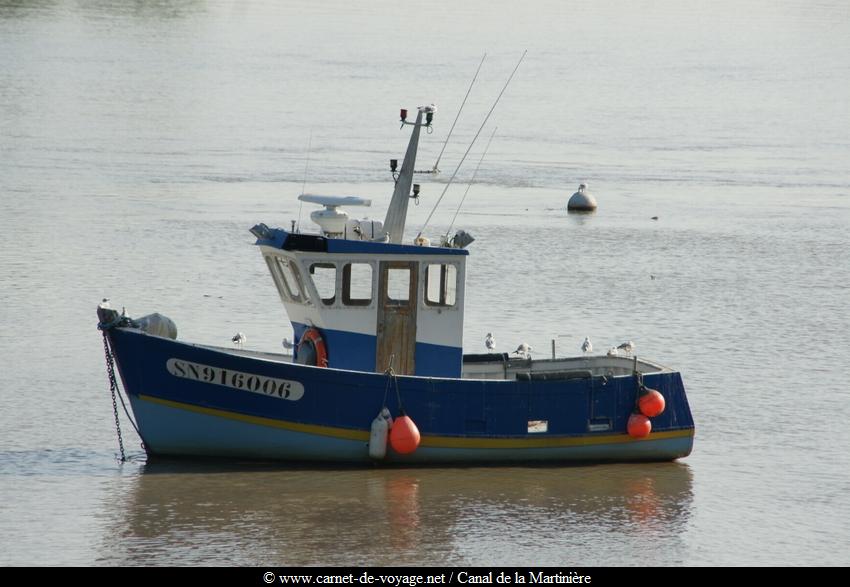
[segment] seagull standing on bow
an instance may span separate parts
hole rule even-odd
[[[592,344],[589,338],[590,337],[585,337],[585,338],[581,346],[582,351],[586,354],[587,353],[592,352],[593,349]]]
[[[485,345],[488,350],[491,351],[495,350],[496,346],[495,338],[492,333],[488,332],[485,339]]]
[[[241,349],[242,349],[244,344],[247,340],[246,336],[241,332],[237,332],[231,339],[233,343]]]
[[[512,354],[516,354],[521,357],[526,358],[531,358],[532,347],[523,341],[518,347]]]

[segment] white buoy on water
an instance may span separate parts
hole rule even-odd
[[[594,197],[587,192],[587,183],[581,183],[577,192],[572,195],[568,202],[568,211],[583,212],[594,212],[597,208],[597,203]]]

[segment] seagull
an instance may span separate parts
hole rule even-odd
[[[523,341],[518,347],[512,354],[516,354],[524,358],[530,358],[531,356],[532,347]]]
[[[491,351],[495,350],[496,346],[495,338],[493,337],[492,333],[488,332],[486,337],[485,340],[485,345],[487,349]]]
[[[282,341],[282,346],[287,350],[291,350],[295,348],[295,347],[294,343],[289,340],[289,339],[285,337]]]
[[[658,216],[654,216],[650,218],[653,220],[658,220],[659,217]]]
[[[237,332],[231,339],[233,343],[241,349],[247,340],[246,336],[241,332]]]
[[[103,298],[101,303],[99,304],[98,305],[98,309],[111,309],[110,302],[109,298]]]
[[[612,357],[618,356],[619,355],[618,351],[616,347],[611,347],[607,352],[607,356]]]
[[[635,347],[634,343],[632,341],[628,341],[621,344],[616,347],[618,350],[622,350],[627,354],[631,354],[633,351]]]
[[[585,337],[585,338],[581,346],[582,351],[585,353],[592,352],[593,349],[592,344],[589,338],[590,337]]]

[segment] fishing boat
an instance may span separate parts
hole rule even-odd
[[[463,231],[434,243],[420,234],[411,242],[403,242],[408,203],[418,190],[413,181],[420,131],[433,125],[434,107],[419,107],[413,121],[401,110],[402,127],[411,131],[403,164],[391,163],[395,185],[384,222],[351,219],[342,206],[367,206],[371,201],[354,196],[300,195],[300,200],[321,206],[310,215],[319,228],[311,234],[296,226],[273,228],[260,222],[250,230],[293,327],[293,355],[247,350],[235,336],[233,348],[178,341],[176,324],[158,312],[136,320],[103,304],[97,308],[113,393],[120,392],[114,370],[116,365],[144,448],[150,456],[210,457],[350,464],[487,464],[661,461],[686,457],[693,448],[694,424],[680,373],[627,351],[541,360],[524,353],[463,353],[466,264],[473,238]]]

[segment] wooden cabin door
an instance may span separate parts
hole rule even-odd
[[[382,261],[379,265],[379,277],[377,327],[376,372],[384,372],[391,364],[395,374],[406,375],[415,373],[415,355],[418,281],[418,262],[394,261]]]

